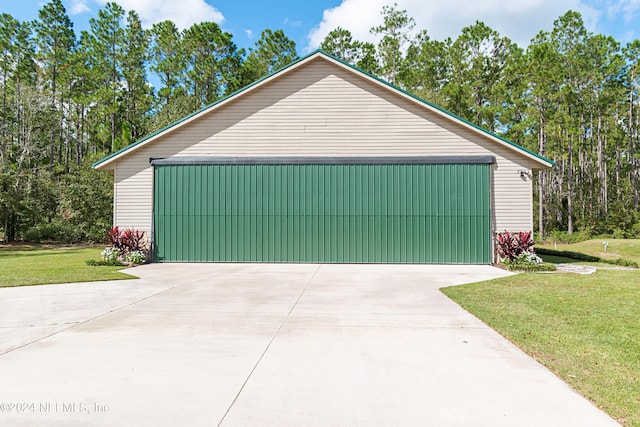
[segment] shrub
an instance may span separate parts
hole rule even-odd
[[[534,241],[531,232],[519,232],[517,233],[506,231],[505,232],[496,234],[497,250],[501,260],[507,259],[513,261],[524,253],[534,253],[532,248],[534,244]]]
[[[118,260],[113,261],[97,260],[89,259],[91,260],[86,260],[85,263],[89,266],[123,266],[123,264]]]
[[[105,231],[106,226],[103,224],[92,224],[90,225],[81,227],[86,240],[92,243],[105,243]]]
[[[102,260],[107,263],[113,263],[115,262],[120,263],[120,258],[121,258],[123,254],[121,250],[113,247],[109,247],[102,251],[101,256]]]
[[[608,263],[613,265],[617,265],[627,267],[637,268],[639,267],[637,262],[621,258],[617,258],[615,259],[607,259],[609,260],[603,259],[603,260]]]
[[[626,230],[618,229],[614,229],[611,235],[615,239],[623,239],[628,238],[629,234]]]
[[[40,228],[41,227],[36,226],[28,229],[25,233],[23,237],[23,240],[27,242],[38,243],[42,242],[42,232]]]
[[[112,247],[121,251],[121,254],[125,254],[135,251],[144,251],[144,233],[134,229],[126,229],[123,231],[117,226],[116,226],[106,232],[107,241]]]
[[[121,234],[120,238],[122,243],[125,247],[127,253],[132,252],[141,252],[144,248],[144,233],[134,229],[125,229]]]
[[[510,271],[555,271],[556,267],[552,264],[543,263],[543,260],[535,254],[531,252],[521,252],[515,259],[511,260],[507,258],[502,260],[503,265]]]
[[[125,261],[138,265],[143,264],[146,262],[146,256],[144,252],[139,250],[135,250],[137,251],[132,251],[126,254]]]
[[[536,250],[538,254],[545,255],[549,255],[563,257],[578,260],[589,262],[600,262],[627,267],[638,268],[638,262],[628,260],[620,258],[613,259],[609,258],[603,258],[578,252],[568,251],[564,251],[542,248],[537,248]]]
[[[28,242],[39,243],[43,241],[62,243],[75,243],[81,241],[83,237],[82,233],[78,228],[67,222],[63,221],[54,221],[46,223],[42,223],[28,229],[23,235],[23,239]]]
[[[121,236],[121,232],[118,226],[116,226],[106,231],[106,237],[107,243],[111,245],[112,248],[115,248],[123,252],[125,251],[125,247],[122,241]]]
[[[561,251],[543,248],[536,248],[536,253],[543,255],[552,255],[557,256],[579,260],[590,262],[599,262],[601,258],[578,252],[566,251]]]

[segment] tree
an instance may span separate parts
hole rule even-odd
[[[38,189],[43,186],[46,180],[43,176],[49,176],[38,169],[41,149],[41,142],[49,140],[50,130],[57,122],[58,114],[50,108],[49,97],[36,87],[24,85],[17,88],[11,108],[15,111],[20,120],[15,122],[14,130],[16,143],[14,144],[12,163],[6,172],[3,172],[0,184],[0,205],[2,212],[0,216],[3,226],[5,240],[12,241],[35,222],[44,219],[46,214],[49,218],[56,212],[49,203],[50,198],[43,193],[39,193]]]
[[[147,133],[148,119],[147,115],[151,108],[152,92],[147,82],[146,69],[149,56],[149,35],[143,28],[139,17],[135,11],[130,11],[127,16],[127,24],[124,35],[122,54],[122,74],[125,85],[124,101],[124,123],[122,137],[124,145],[143,136]]]
[[[566,226],[570,235],[574,230],[574,214],[575,168],[576,146],[581,138],[580,125],[585,119],[582,109],[582,96],[583,80],[586,69],[584,62],[584,46],[589,35],[584,26],[581,16],[576,12],[570,11],[555,21],[551,36],[551,41],[558,54],[559,63],[561,67],[563,83],[559,89],[559,100],[558,133],[556,137],[562,147],[563,156],[559,160],[562,171],[560,186],[566,185],[566,195],[558,206],[566,206],[566,213],[557,210],[557,221],[562,224],[562,216],[566,216]]]
[[[92,162],[99,160],[100,156],[93,156],[87,158],[77,170],[64,176],[60,196],[60,208],[64,215],[64,219],[78,229],[80,235],[92,241],[102,241],[104,237],[104,231],[112,227],[113,176],[94,170],[91,166]]]
[[[383,20],[383,24],[371,28],[369,31],[375,35],[383,35],[378,45],[378,53],[380,66],[380,70],[385,78],[392,84],[398,84],[397,76],[400,72],[403,61],[403,53],[406,45],[410,40],[410,36],[415,26],[415,22],[413,18],[409,17],[406,10],[397,10],[397,2],[392,6],[384,6],[382,12]]]
[[[281,30],[265,30],[248,54],[236,47],[232,36],[213,23],[199,23],[182,32],[169,20],[144,30],[135,11],[127,13],[115,3],[107,3],[77,40],[61,0],[47,0],[34,22],[21,22],[8,14],[0,14],[0,236],[6,240],[66,235],[69,241],[80,235],[95,238],[110,221],[110,176],[90,170],[90,162],[182,117],[297,59],[294,42]],[[370,30],[381,39],[377,46],[355,40],[349,31],[338,27],[329,33],[320,47],[340,59],[387,80],[556,162],[556,168],[536,174],[534,197],[537,229],[542,236],[558,231],[610,234],[622,237],[640,237],[640,40],[631,41],[624,48],[614,38],[586,31],[580,14],[571,10],[557,19],[550,31],[539,32],[524,51],[480,21],[466,27],[455,39],[435,40],[423,29],[415,30],[415,21],[396,5],[382,8],[383,23]],[[156,90],[149,85],[146,72],[154,73],[160,82]]]
[[[320,47],[324,51],[371,74],[376,74],[379,68],[377,63],[375,47],[372,43],[366,43],[358,41],[354,41],[351,32],[348,30],[339,27],[327,34]]]
[[[9,144],[10,133],[9,124],[12,120],[11,119],[12,112],[9,108],[9,98],[11,89],[10,84],[10,80],[16,69],[15,57],[16,53],[16,47],[15,45],[20,23],[10,15],[3,13],[0,17],[0,80],[2,95],[1,105],[0,132],[0,170],[6,171],[7,161],[7,148]]]
[[[442,89],[449,80],[451,69],[451,59],[450,55],[451,43],[450,39],[443,41],[431,40],[426,31],[422,31],[409,45],[399,76],[400,85],[409,91],[437,104],[446,105],[445,100],[442,96]]]
[[[72,22],[66,12],[61,0],[52,0],[39,11],[38,19],[35,23],[35,28],[37,44],[37,59],[41,62],[45,77],[44,85],[50,92],[52,110],[57,111],[57,122],[51,130],[49,160],[50,169],[52,171],[56,155],[56,147],[58,156],[62,155],[62,136],[64,117],[62,110],[64,105],[64,99],[58,87],[60,80],[68,70],[68,59],[75,45],[75,35]]]
[[[528,76],[528,83],[525,91],[523,91],[526,113],[529,120],[529,128],[537,138],[535,149],[541,156],[548,156],[547,149],[547,142],[549,138],[549,124],[555,115],[556,95],[561,84],[561,75],[557,53],[550,40],[550,33],[540,32],[534,39],[527,50],[523,66]],[[547,191],[546,180],[548,172],[544,171],[537,174],[538,231],[543,238],[546,228],[545,224],[547,200],[546,195]],[[556,156],[553,151],[549,157]]]
[[[500,36],[497,32],[481,22],[477,21],[474,25],[464,28],[461,34],[451,46],[450,50],[451,62],[451,75],[443,90],[448,103],[447,107],[457,114],[493,132],[502,125],[500,118],[501,111],[507,98],[505,85],[507,76],[505,72],[513,56],[517,54],[518,48],[508,38]]]
[[[241,56],[232,40],[232,34],[222,31],[216,23],[210,22],[204,22],[193,25],[184,32],[184,44],[187,55],[188,70],[187,75],[190,83],[189,94],[193,103],[192,109],[196,110],[217,100],[224,95],[236,89],[241,62]]]
[[[624,78],[627,92],[626,96],[628,105],[626,117],[628,149],[630,166],[628,176],[633,193],[633,205],[635,210],[638,210],[640,203],[640,156],[638,144],[640,129],[640,112],[638,106],[640,98],[640,40],[636,40],[628,43],[623,52],[626,61],[628,65]]]
[[[188,114],[191,110],[189,106],[186,89],[187,60],[183,36],[172,21],[164,21],[153,25],[150,31],[151,33],[150,69],[160,78],[161,86],[157,92],[154,123],[156,128],[160,128]]]
[[[255,44],[255,48],[251,49],[243,64],[243,75],[244,83],[248,84],[277,70],[289,64],[297,59],[297,55],[295,46],[295,42],[287,37],[282,30],[273,31],[268,28],[262,32],[261,37]]]
[[[86,44],[85,48],[88,55],[92,72],[91,77],[97,83],[94,98],[96,105],[94,114],[97,131],[94,136],[98,138],[103,147],[108,147],[111,153],[122,146],[120,126],[122,122],[120,101],[122,86],[122,51],[125,33],[121,25],[124,15],[124,10],[117,3],[109,2],[103,9],[99,10],[97,19],[93,18],[90,21],[90,31],[84,40]]]

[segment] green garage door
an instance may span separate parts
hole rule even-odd
[[[376,159],[260,158],[168,159],[154,160],[154,213],[153,252],[155,261],[166,262],[309,262],[332,263],[490,263],[490,165],[494,160],[491,156],[458,158],[396,158]]]

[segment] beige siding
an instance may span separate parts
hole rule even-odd
[[[150,157],[194,156],[394,156],[495,155],[497,163],[493,168],[493,230],[532,230],[532,187],[529,179],[522,179],[517,171],[538,166],[532,160],[486,137],[363,78],[319,58],[262,87],[250,92],[198,119],[136,150],[116,161],[116,205],[115,224],[150,231],[152,206],[152,170],[149,163]]]

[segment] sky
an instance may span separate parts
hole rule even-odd
[[[463,28],[479,20],[524,47],[541,30],[552,30],[554,20],[570,9],[581,13],[588,31],[613,36],[623,44],[640,37],[640,0],[394,0],[169,0],[116,0],[126,10],[135,9],[146,27],[167,19],[174,21],[179,28],[185,28],[197,22],[214,21],[224,30],[233,34],[233,39],[239,47],[252,47],[264,29],[282,29],[288,37],[294,40],[299,54],[305,54],[317,48],[327,34],[338,26],[350,30],[356,40],[376,42],[368,29],[382,22],[381,11],[383,6],[395,3],[416,20],[416,29],[426,29],[432,39],[443,40],[448,37],[455,39]],[[97,11],[105,5],[108,0],[62,0],[78,34],[89,26],[89,19],[97,15]],[[46,0],[0,0],[0,12],[9,14],[21,21],[36,19],[39,10]]]

